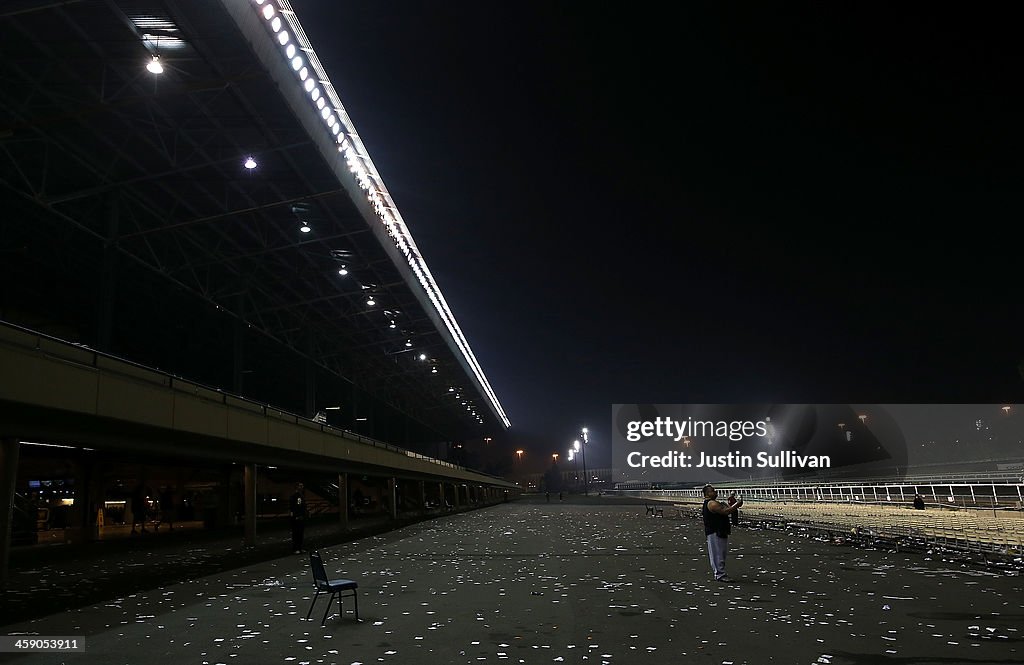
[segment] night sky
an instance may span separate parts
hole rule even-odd
[[[1020,261],[1022,148],[1021,53],[1012,18],[981,7],[941,15],[935,6],[843,8],[820,4],[801,8],[672,5],[616,3],[340,2],[293,0],[295,11],[514,426],[501,446],[524,447],[536,468],[567,447],[583,423],[592,429],[591,465],[608,459],[612,403],[1020,402],[1024,396]]]

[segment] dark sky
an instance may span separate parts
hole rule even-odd
[[[292,0],[301,22],[513,424],[509,445],[524,446],[536,461],[564,450],[584,422],[593,429],[595,462],[607,457],[612,403],[831,402],[1012,402],[1022,398],[1021,240],[1022,110],[1019,76],[1023,62],[1012,16],[977,7],[941,15],[935,6],[839,8],[823,3],[801,8],[672,5],[619,3],[339,2]]]

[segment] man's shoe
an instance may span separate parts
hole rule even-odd
[[[727,576],[724,576],[720,578],[716,578],[716,581],[722,583],[731,583],[733,580]]]

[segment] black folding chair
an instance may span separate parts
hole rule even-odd
[[[360,619],[358,614],[357,585],[355,581],[347,579],[328,579],[321,556],[317,551],[311,551],[310,556],[311,569],[316,592],[306,617],[308,621],[318,597],[321,593],[331,593],[322,621],[324,627],[333,600],[336,596],[339,602],[340,616],[344,614],[342,598],[347,597],[352,597],[354,601],[354,609],[356,620]],[[343,591],[352,591],[343,597]]]
[[[664,517],[663,507],[658,506],[649,504],[645,504],[646,508],[646,514],[656,516]]]

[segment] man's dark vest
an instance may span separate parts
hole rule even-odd
[[[722,537],[727,537],[731,532],[731,527],[728,515],[723,515],[713,512],[708,509],[708,503],[712,499],[705,499],[702,508],[702,514],[706,536],[715,533]]]

